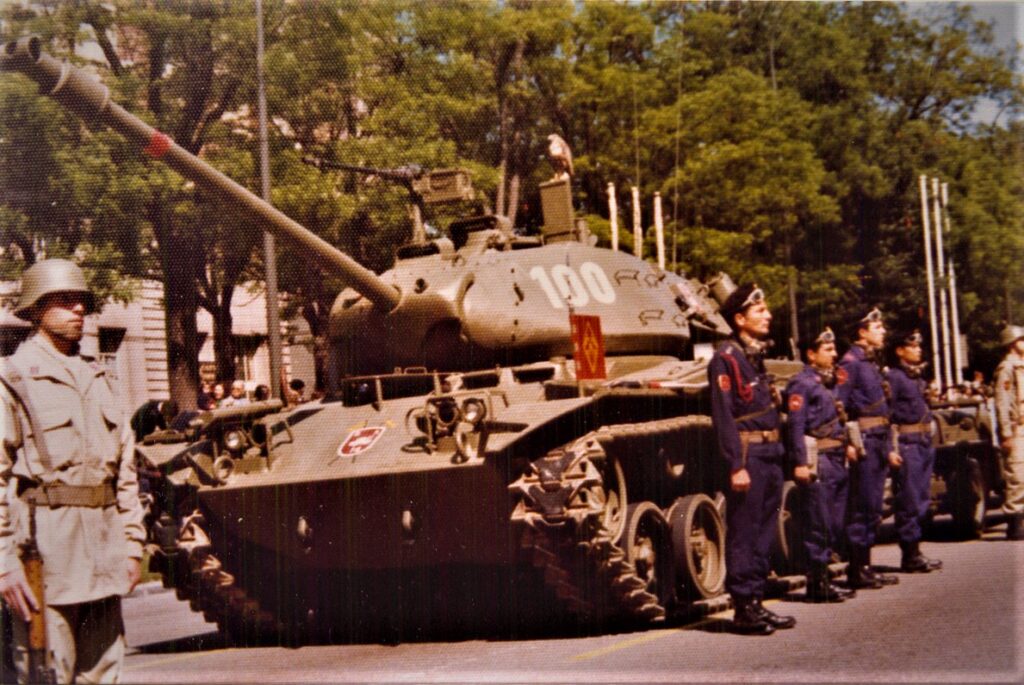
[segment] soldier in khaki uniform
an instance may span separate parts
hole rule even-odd
[[[21,683],[27,680],[26,622],[40,604],[27,584],[18,549],[29,533],[28,498],[36,500],[37,544],[43,559],[49,660],[59,682],[119,682],[126,647],[120,601],[139,581],[144,533],[130,424],[101,367],[77,353],[85,314],[92,309],[93,299],[80,268],[65,260],[52,259],[39,262],[25,271],[17,314],[35,323],[35,332],[0,367],[0,555],[0,593],[14,614],[15,659]]]
[[[1004,477],[1006,484],[1006,494],[1003,510],[1008,519],[1007,540],[1024,540],[1024,327],[1009,325],[1001,331],[1000,342],[1007,350],[1007,354],[997,369],[995,377],[995,402],[1001,444],[1004,454]]]

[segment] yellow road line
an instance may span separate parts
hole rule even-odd
[[[679,632],[679,629],[662,629],[647,633],[642,636],[621,642],[616,643],[605,647],[580,654],[571,658],[576,661],[589,659],[615,652],[624,649],[660,639],[674,633]]]

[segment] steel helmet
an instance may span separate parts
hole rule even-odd
[[[1000,332],[1000,345],[1004,347],[1008,346],[1019,339],[1024,338],[1024,326],[1008,325]]]
[[[66,292],[82,293],[86,298],[87,313],[93,311],[95,300],[86,283],[84,274],[78,266],[69,260],[61,259],[46,259],[36,263],[23,272],[21,282],[21,292],[15,314],[24,319],[29,320],[31,308],[45,296],[53,293]]]

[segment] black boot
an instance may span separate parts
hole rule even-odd
[[[845,601],[845,596],[839,592],[839,589],[832,585],[829,579],[828,570],[827,566],[813,565],[807,577],[806,601],[813,603],[835,603]]]
[[[781,616],[764,607],[760,598],[756,597],[751,600],[752,607],[765,622],[774,628],[779,629],[788,629],[793,628],[796,624],[796,619],[791,616]]]
[[[868,557],[867,548],[853,546],[850,550],[850,556],[847,568],[847,583],[850,589],[879,589],[884,585],[871,571],[867,563]]]
[[[864,559],[865,563],[861,575],[865,574],[875,579],[883,585],[899,585],[899,576],[875,570],[871,566],[871,548],[867,548],[864,552]]]
[[[1008,516],[1006,538],[1007,540],[1018,541],[1024,540],[1024,514],[1017,514]]]
[[[733,598],[734,606],[733,631],[740,634],[753,635],[769,635],[775,632],[775,627],[764,620],[755,607],[751,598]]]
[[[855,598],[857,594],[855,589],[843,587],[839,585],[830,582],[830,588],[844,600]]]
[[[930,559],[922,554],[919,547],[919,543],[915,541],[911,543],[900,542],[900,546],[902,551],[901,571],[905,573],[928,573],[942,568],[942,561],[935,559]]]

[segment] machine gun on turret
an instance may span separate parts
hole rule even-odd
[[[399,184],[406,188],[410,198],[409,202],[410,216],[413,225],[412,244],[425,244],[427,240],[423,219],[424,207],[429,204],[440,204],[459,201],[472,201],[475,195],[469,174],[466,170],[459,168],[444,169],[425,171],[418,165],[413,164],[390,169],[386,169],[343,163],[309,155],[302,157],[303,162],[320,170],[334,170],[347,171],[380,178],[386,181]]]

